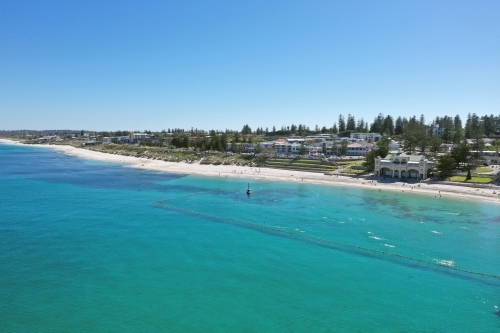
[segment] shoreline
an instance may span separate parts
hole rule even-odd
[[[377,178],[367,179],[341,175],[329,175],[300,171],[268,168],[228,165],[213,165],[193,163],[171,162],[97,152],[66,145],[33,145],[33,147],[47,148],[55,150],[64,154],[90,160],[113,163],[119,163],[127,167],[153,171],[214,177],[256,179],[271,180],[289,182],[298,182],[334,186],[344,186],[377,189],[381,192],[385,190],[410,194],[434,195],[438,199],[447,198],[480,201],[500,204],[500,187],[493,185],[489,188],[473,188],[454,185],[424,182],[417,184],[392,182],[388,183],[382,182]],[[16,141],[5,139],[0,139],[0,143],[11,145],[25,145]]]

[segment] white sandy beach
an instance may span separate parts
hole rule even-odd
[[[219,177],[228,177],[252,179],[263,179],[267,180],[301,182],[319,184],[326,184],[334,186],[351,186],[377,189],[381,191],[395,191],[410,195],[417,193],[431,195],[438,199],[452,197],[461,200],[481,200],[491,202],[500,203],[500,187],[491,185],[486,188],[475,188],[441,184],[433,182],[423,182],[419,184],[396,182],[383,182],[377,179],[366,179],[340,175],[325,175],[317,173],[284,170],[268,168],[222,165],[203,165],[196,163],[181,163],[160,161],[128,156],[110,154],[62,145],[35,145],[39,147],[53,149],[65,154],[87,159],[113,163],[121,163],[128,167],[163,172],[201,175]],[[1,143],[19,145],[20,143],[12,140],[0,139]]]

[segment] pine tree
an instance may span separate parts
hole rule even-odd
[[[339,115],[338,126],[338,131],[341,132],[345,132],[346,130],[346,125],[345,120],[343,116],[344,115]]]
[[[472,137],[472,118],[471,113],[468,113],[468,114],[465,126],[465,136],[468,140],[469,139]]]
[[[354,131],[356,130],[356,126],[355,117],[353,115],[349,114],[348,115],[346,129],[348,131]]]
[[[226,151],[227,147],[228,141],[227,135],[224,133],[223,133],[220,138],[220,142],[221,146],[222,149],[219,151]]]
[[[239,134],[240,133],[236,132],[233,137],[232,143],[233,142],[237,143],[240,142],[240,138],[241,139]]]
[[[454,132],[453,141],[455,144],[459,143],[462,139],[463,136],[462,131],[462,122],[459,115],[456,115],[454,119]]]
[[[420,123],[423,125],[425,125],[425,116],[422,114],[421,113],[420,119]]]
[[[404,129],[403,119],[400,118],[402,117],[398,117],[396,120],[396,127],[394,129],[394,134],[397,135],[403,134],[403,127]]]
[[[303,142],[302,142],[301,146],[299,150],[298,155],[304,156],[305,154],[306,156],[307,151]]]
[[[341,155],[346,155],[348,150],[348,141],[346,140],[342,140],[341,145]]]
[[[356,130],[358,132],[363,132],[365,128],[365,123],[363,118],[362,118],[360,119],[359,119],[357,123]]]
[[[248,124],[247,124],[243,126],[242,130],[242,134],[251,134],[252,132],[252,131]]]
[[[430,152],[432,152],[436,158],[437,154],[437,153],[441,151],[441,144],[443,140],[436,135],[435,135],[430,138]]]
[[[387,137],[383,137],[376,143],[377,145],[377,155],[381,157],[381,158],[385,158],[388,155],[389,151],[389,141]]]
[[[332,132],[333,134],[337,134],[338,132],[337,124],[335,122],[332,128]]]
[[[237,153],[238,151],[238,147],[237,143],[233,140],[233,142],[231,144],[231,152],[233,153]]]
[[[184,135],[183,138],[183,147],[185,148],[189,148],[190,146],[190,137],[188,135]]]
[[[421,147],[421,151],[425,149],[427,140],[427,134],[425,130],[425,126],[419,122],[414,118],[412,118],[405,128],[403,136],[404,142],[403,148],[406,153],[413,154],[416,152],[417,145]]]
[[[439,172],[441,176],[441,178],[445,178],[452,175],[452,171],[454,168],[456,164],[456,162],[452,156],[448,155],[443,155],[438,158],[436,168]]]
[[[394,125],[393,118],[389,115],[384,119],[383,128],[382,130],[385,135],[390,135],[391,137],[394,133]]]
[[[370,132],[375,133],[383,134],[384,128],[384,117],[382,113],[379,113],[379,114],[374,120],[370,128]]]

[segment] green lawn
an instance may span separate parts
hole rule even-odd
[[[355,165],[360,164],[360,166],[363,161],[356,160],[358,161],[343,161],[335,162],[339,165],[347,166],[348,165]]]
[[[337,169],[337,167],[328,163],[324,163],[320,160],[298,159],[293,159],[278,158],[274,159],[270,159],[265,162],[265,166],[267,167],[285,169],[308,170],[310,171],[317,170],[317,172],[329,172]]]
[[[448,179],[451,181],[458,182],[477,183],[490,183],[492,180],[492,178],[486,177],[473,177],[469,180],[465,181],[466,176],[453,176]]]
[[[296,160],[292,160],[291,162],[293,163],[300,164],[309,164],[326,165],[332,165],[329,163],[324,163],[320,160],[301,159],[300,159]]]
[[[363,174],[367,171],[365,170],[360,170],[349,168],[347,168],[343,170],[342,169],[341,173],[356,174]]]
[[[488,167],[479,167],[481,168],[477,168],[471,171],[475,172],[473,173],[481,173],[492,172],[493,170],[492,168]]]
[[[272,167],[291,168],[303,168],[316,169],[329,170],[333,170],[337,169],[337,167],[332,165],[327,164],[315,163],[306,163],[306,161],[305,160],[301,162],[300,161],[292,160],[285,161],[283,160],[270,160],[266,161],[266,166]]]

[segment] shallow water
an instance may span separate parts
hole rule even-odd
[[[452,262],[456,268],[496,275],[500,275],[500,210],[497,204],[461,201],[407,193],[390,193],[366,189],[250,180],[253,194],[246,197],[247,180],[157,173],[131,169],[107,163],[90,162],[42,148],[0,145],[0,332],[170,331],[227,331],[270,332],[391,331],[490,332],[500,330],[500,279],[465,273],[434,264]],[[382,251],[374,252],[343,245],[339,243]],[[161,206],[154,203],[168,198]]]

